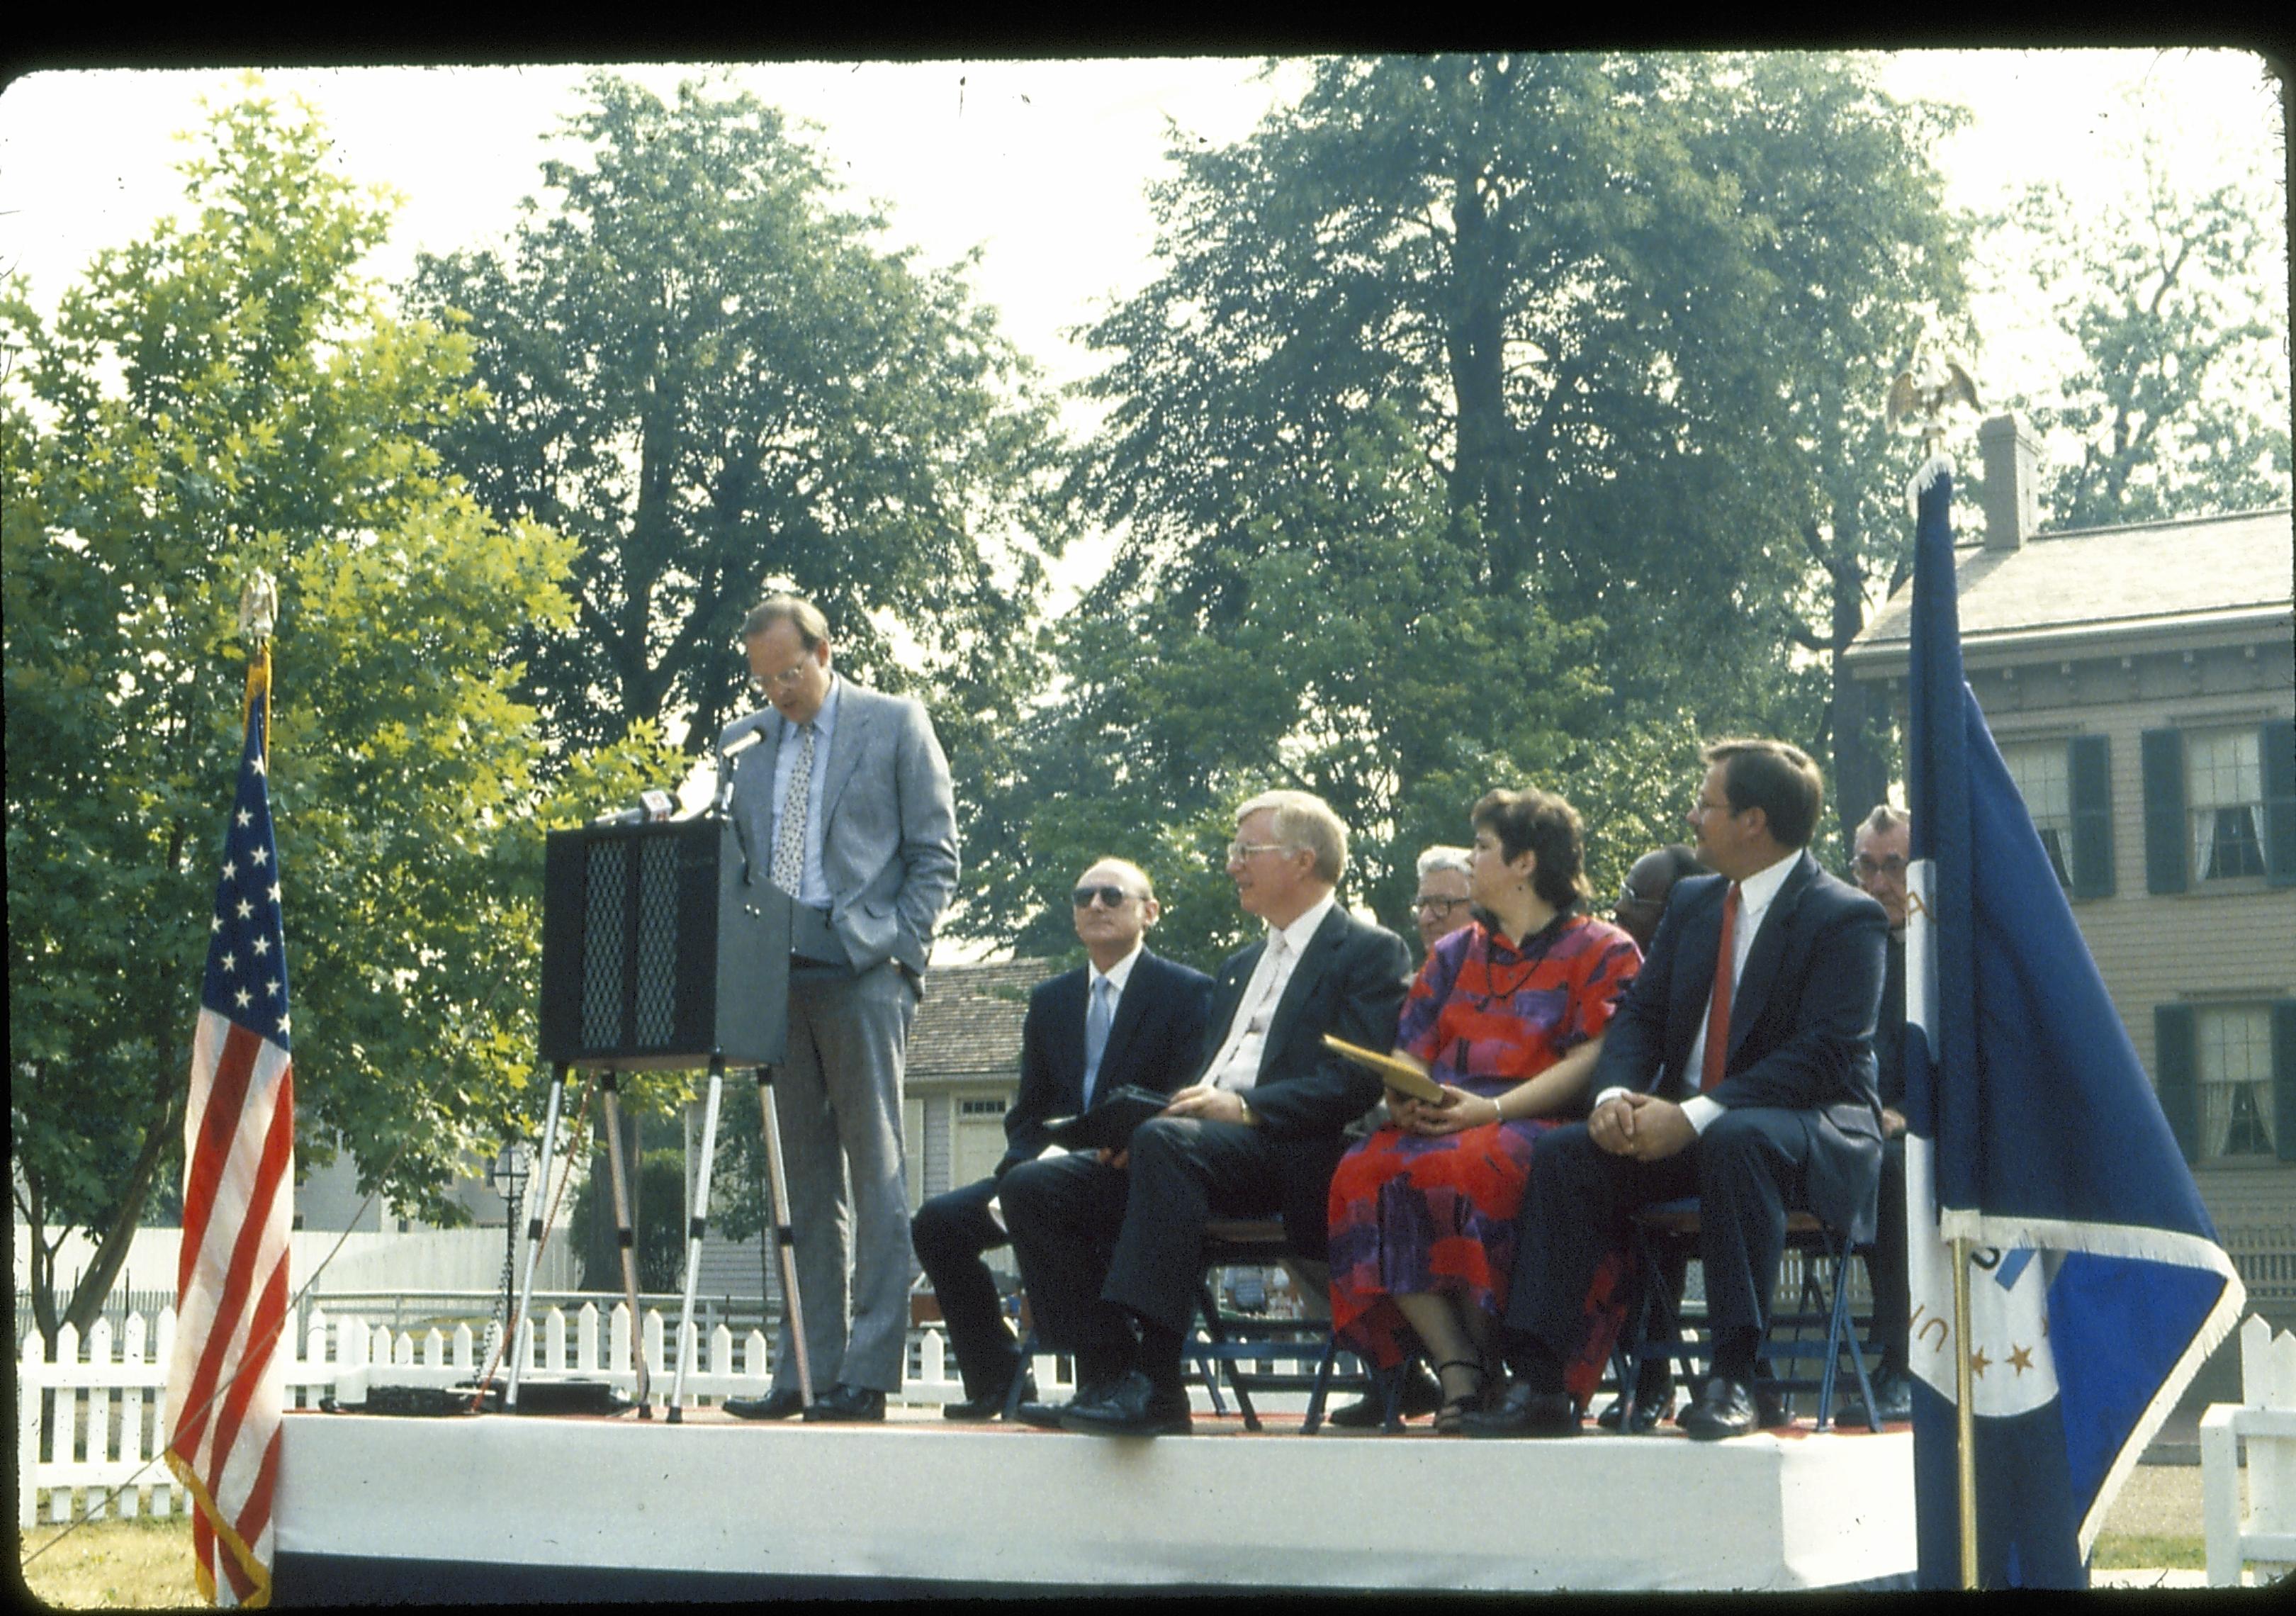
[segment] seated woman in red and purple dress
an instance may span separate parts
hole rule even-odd
[[[1388,1091],[1389,1121],[1349,1152],[1334,1173],[1329,1203],[1332,1317],[1341,1341],[1385,1371],[1401,1367],[1413,1335],[1436,1366],[1444,1393],[1436,1429],[1455,1431],[1464,1411],[1497,1389],[1493,1340],[1514,1262],[1515,1223],[1540,1133],[1585,1112],[1586,1087],[1607,1024],[1643,956],[1623,930],[1577,912],[1586,894],[1579,818],[1567,801],[1535,789],[1490,792],[1475,805],[1472,888],[1477,923],[1436,941],[1401,1011],[1395,1054],[1423,1068],[1445,1090],[1439,1104]],[[1570,1384],[1582,1401],[1592,1393],[1620,1321],[1622,1264],[1606,1264],[1587,1300],[1586,1338],[1570,1367]]]

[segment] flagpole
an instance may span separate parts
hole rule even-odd
[[[1956,1390],[1958,1497],[1961,1580],[1964,1591],[1979,1587],[1972,1382],[1970,1350],[1969,1239],[1959,1235],[1953,1240],[1955,1329]]]

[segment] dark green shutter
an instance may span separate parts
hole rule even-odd
[[[2157,1096],[2176,1140],[2188,1162],[2196,1160],[2198,1110],[2195,1013],[2191,1005],[2157,1005],[2155,1011],[2155,1063]]]
[[[2185,768],[2182,734],[2176,728],[2144,731],[2141,741],[2147,891],[2156,894],[2181,892],[2187,889]]]
[[[2070,890],[2076,899],[2110,897],[2115,891],[2111,808],[2110,741],[2106,735],[2074,736],[2070,744],[2069,769],[2072,814]]]
[[[2296,1001],[2283,1000],[2272,1005],[2271,1046],[2275,1122],[2276,1155],[2283,1161],[2296,1161]]]
[[[2296,722],[2278,720],[2263,725],[2260,738],[2265,801],[2267,870],[2270,883],[2276,886],[2296,884]]]

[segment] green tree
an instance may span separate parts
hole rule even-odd
[[[1769,225],[1756,249],[1775,289],[1765,335],[1781,419],[1767,445],[1804,567],[1791,642],[1824,660],[1784,669],[1782,688],[1797,692],[1789,712],[1817,708],[1819,723],[1793,734],[1831,766],[1832,803],[1845,837],[1886,792],[1894,771],[1892,725],[1884,693],[1851,678],[1841,658],[1876,607],[1910,575],[1913,536],[1902,494],[1913,462],[1902,439],[1893,444],[1882,411],[1887,390],[1923,329],[1968,343],[1966,278],[1970,222],[1943,207],[1941,179],[1925,154],[1966,118],[1961,109],[1892,101],[1840,58],[1787,52],[1749,58],[1742,93],[1722,98],[1710,111],[1700,144],[1709,165],[1736,174],[1748,210]]]
[[[735,636],[765,582],[782,579],[818,601],[832,620],[841,667],[883,688],[914,691],[930,701],[968,812],[980,775],[996,767],[997,729],[1038,675],[1028,655],[1044,545],[1057,547],[1066,529],[1051,493],[1058,444],[1029,368],[970,296],[964,267],[928,273],[872,243],[885,222],[873,213],[841,210],[818,156],[787,133],[780,112],[707,81],[682,84],[672,102],[602,73],[564,129],[588,147],[587,163],[550,162],[508,249],[420,259],[413,305],[469,332],[492,407],[443,425],[436,441],[490,508],[530,516],[578,539],[576,620],[534,624],[518,641],[529,663],[523,688],[567,745],[598,744],[652,721],[699,753],[746,704]]]
[[[2179,184],[2150,132],[2128,164],[2135,171],[2128,195],[2103,209],[2079,209],[2058,186],[2033,185],[1996,228],[2004,234],[1997,250],[2015,258],[2011,276],[2036,286],[2081,349],[2071,373],[2013,398],[2045,437],[2077,453],[2060,455],[2044,492],[2045,527],[2078,529],[2282,504],[2291,499],[2285,197],[2260,169],[2192,194]]]
[[[11,1104],[16,1207],[34,1235],[32,1301],[43,1333],[95,1316],[156,1185],[173,1180],[217,851],[239,751],[242,652],[233,629],[243,579],[258,564],[278,577],[281,596],[270,762],[297,1018],[298,1151],[307,1164],[351,1148],[364,1184],[439,1222],[459,1220],[444,1191],[466,1150],[488,1154],[517,1107],[531,1060],[543,748],[531,710],[513,699],[510,626],[566,621],[570,543],[534,522],[497,523],[439,463],[421,435],[478,405],[463,339],[390,316],[355,265],[387,233],[390,204],[333,174],[316,118],[254,95],[212,113],[202,147],[183,168],[195,217],[98,258],[44,323],[12,283],[6,289],[4,623]],[[564,769],[567,800],[584,804],[665,774],[669,758],[644,736]],[[89,1230],[100,1254],[60,1312],[49,1228]]]
[[[1062,710],[1041,717],[1021,776],[1034,848],[1062,834],[1047,797],[1101,835],[1185,841],[1203,857],[1246,785],[1292,778],[1326,793],[1357,832],[1366,894],[1391,923],[1404,921],[1410,857],[1423,841],[1454,841],[1481,789],[1528,778],[1571,796],[1590,820],[1598,881],[1676,834],[1699,733],[1743,726],[1817,742],[1825,731],[1825,669],[1795,654],[1830,618],[1838,546],[1857,586],[1867,539],[1826,479],[1889,476],[1831,463],[1866,448],[1909,289],[1951,299],[1956,240],[1937,219],[1936,180],[1919,153],[1928,116],[1897,106],[1844,59],[1496,54],[1324,62],[1301,100],[1231,147],[1173,142],[1174,175],[1153,191],[1163,273],[1086,335],[1111,360],[1090,389],[1112,406],[1077,483],[1086,507],[1123,534],[1115,565],[1061,637]],[[1059,919],[994,890],[984,900],[1024,940]],[[1095,849],[1013,861],[1044,876]]]

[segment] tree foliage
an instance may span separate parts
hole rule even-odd
[[[588,149],[585,162],[550,161],[507,250],[422,258],[410,295],[415,307],[468,332],[492,407],[446,424],[437,442],[490,508],[532,516],[578,539],[575,620],[534,624],[518,641],[529,663],[523,687],[567,745],[599,744],[652,721],[698,752],[743,705],[738,625],[767,581],[791,583],[827,611],[842,668],[884,689],[914,690],[930,701],[969,809],[1004,717],[1038,675],[1027,656],[1044,545],[1058,546],[1065,529],[1049,494],[1058,446],[1029,367],[969,293],[964,267],[928,272],[873,243],[884,220],[840,208],[820,160],[768,106],[706,81],[683,84],[672,102],[602,73],[564,128]]]
[[[1753,727],[1814,744],[1826,733],[1825,670],[1794,650],[1841,643],[1834,590],[1870,588],[1879,531],[1857,479],[1886,487],[1891,469],[1874,461],[1884,382],[1916,303],[1956,299],[1958,250],[1922,150],[1933,114],[1897,105],[1836,57],[1492,55],[1324,62],[1302,98],[1229,147],[1173,140],[1173,175],[1153,191],[1163,273],[1086,334],[1110,360],[1091,388],[1112,410],[1077,483],[1086,506],[1123,535],[1114,567],[1061,634],[1062,700],[1037,720],[1016,792],[1032,812],[1021,871],[1056,882],[1095,851],[1162,848],[1213,907],[1232,907],[1201,865],[1225,834],[1224,809],[1250,784],[1295,781],[1324,792],[1357,831],[1366,896],[1400,924],[1417,845],[1456,839],[1482,789],[1527,779],[1565,792],[1587,814],[1597,880],[1675,834],[1701,732]],[[1011,873],[987,902],[1026,947],[1058,931]]]
[[[494,521],[422,439],[478,403],[462,338],[391,316],[354,266],[388,231],[390,205],[332,172],[317,120],[254,95],[217,111],[184,173],[194,217],[98,258],[45,324],[13,284],[6,289],[5,683],[11,1106],[18,1212],[35,1232],[34,1302],[44,1333],[59,1325],[46,1228],[82,1226],[102,1240],[66,1317],[84,1325],[102,1301],[154,1187],[174,1178],[209,901],[239,751],[242,654],[234,627],[242,582],[259,564],[281,587],[270,770],[297,1013],[298,1151],[308,1163],[348,1144],[365,1185],[441,1222],[458,1218],[442,1192],[468,1146],[491,1154],[530,1066],[542,745],[507,650],[511,625],[566,621],[569,543],[537,523]],[[645,736],[565,770],[569,794],[625,790],[666,767]]]
[[[2103,209],[2079,209],[2060,186],[2031,185],[2006,218],[1996,221],[2023,272],[2079,342],[2080,357],[2070,373],[2015,400],[2059,453],[2043,491],[2045,527],[2079,529],[2198,515],[2287,503],[2291,496],[2285,199],[2261,172],[2227,179],[2194,196],[2176,181],[2155,135],[2148,135],[2128,162],[2134,182],[2124,198]]]

